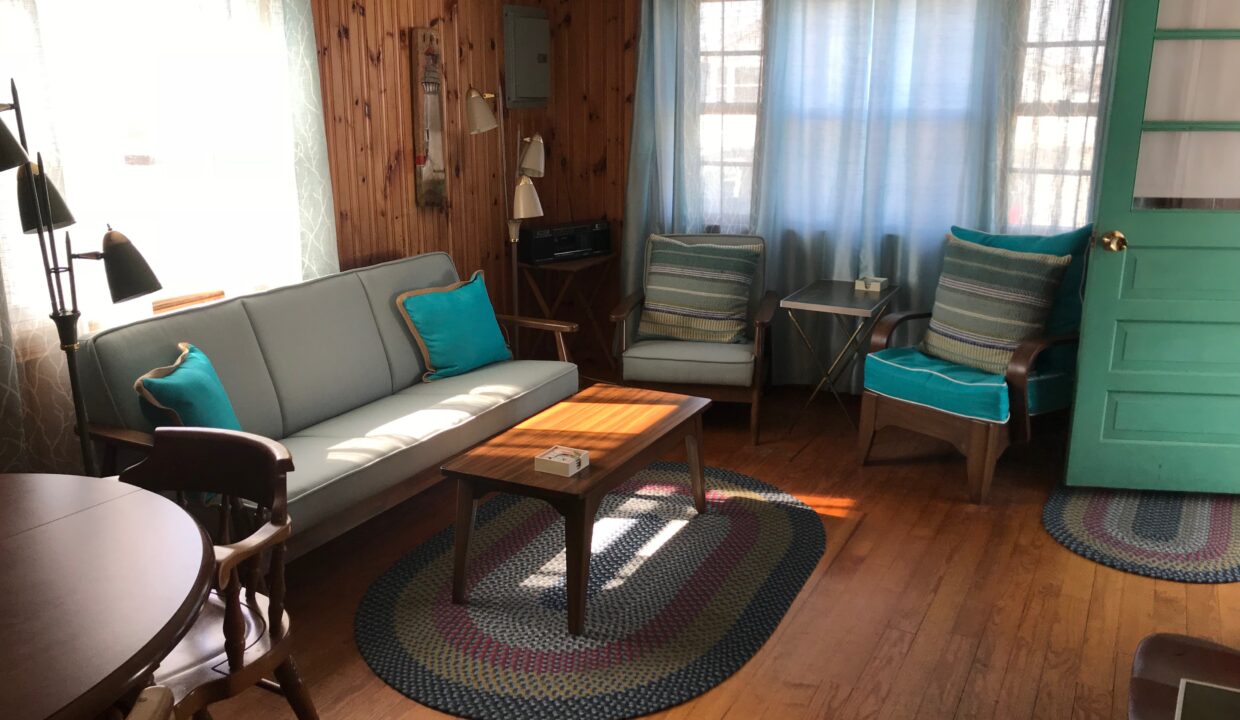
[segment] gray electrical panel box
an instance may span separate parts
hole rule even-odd
[[[512,5],[505,5],[503,9],[504,25],[504,45],[506,76],[505,100],[509,107],[518,108],[541,107],[546,105],[551,91],[550,64],[550,30],[546,11],[536,7]]]

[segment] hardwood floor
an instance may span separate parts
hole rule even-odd
[[[1063,428],[1036,426],[1034,444],[1012,448],[1000,462],[987,506],[968,504],[963,458],[948,455],[933,441],[892,429],[876,437],[872,466],[857,466],[853,432],[835,405],[821,402],[788,428],[805,395],[796,389],[776,389],[765,406],[762,446],[748,447],[746,407],[715,407],[706,414],[706,464],[739,470],[790,491],[825,515],[865,514],[831,566],[815,571],[770,642],[730,680],[696,699],[654,716],[668,719],[903,718],[1125,718],[1127,683],[1133,649],[1144,635],[1157,631],[1184,632],[1240,646],[1240,584],[1213,586],[1158,581],[1105,568],[1063,549],[1041,529],[1041,504],[1062,473]],[[453,498],[450,486],[442,484],[289,566],[289,608],[296,634],[294,653],[323,718],[446,718],[405,698],[372,675],[353,645],[353,615],[366,586],[400,556],[453,521]],[[211,709],[215,718],[292,718],[284,699],[257,688]]]

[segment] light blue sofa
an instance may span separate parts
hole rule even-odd
[[[411,289],[448,285],[459,277],[449,256],[434,252],[105,330],[83,340],[81,351],[82,380],[92,434],[102,445],[106,460],[129,459],[149,443],[152,424],[142,412],[133,386],[135,379],[150,369],[173,363],[179,353],[177,343],[188,340],[210,356],[244,430],[281,441],[291,452],[296,470],[288,476],[289,510],[295,525],[289,555],[302,554],[439,481],[440,463],[578,391],[577,366],[565,361],[511,361],[494,364],[460,376],[422,383],[425,366],[395,303],[396,295]],[[575,331],[575,324],[500,316],[503,322],[559,332]]]

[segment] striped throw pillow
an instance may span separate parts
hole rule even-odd
[[[643,310],[637,333],[639,340],[664,339],[725,343],[743,342],[747,339],[749,299],[752,284],[762,249],[761,244],[738,246],[701,243],[684,243],[674,239],[651,236]]]
[[[1043,334],[1057,290],[1072,257],[1010,251],[966,242],[950,236],[929,327],[921,348],[926,354],[967,366],[998,374],[1004,373],[1017,346],[1023,341]]]

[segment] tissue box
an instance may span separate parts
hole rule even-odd
[[[878,292],[887,288],[889,283],[887,278],[865,276],[855,280],[854,286],[857,291]]]
[[[535,470],[565,477],[571,477],[589,465],[589,457],[587,451],[557,445],[550,448],[535,457]]]

